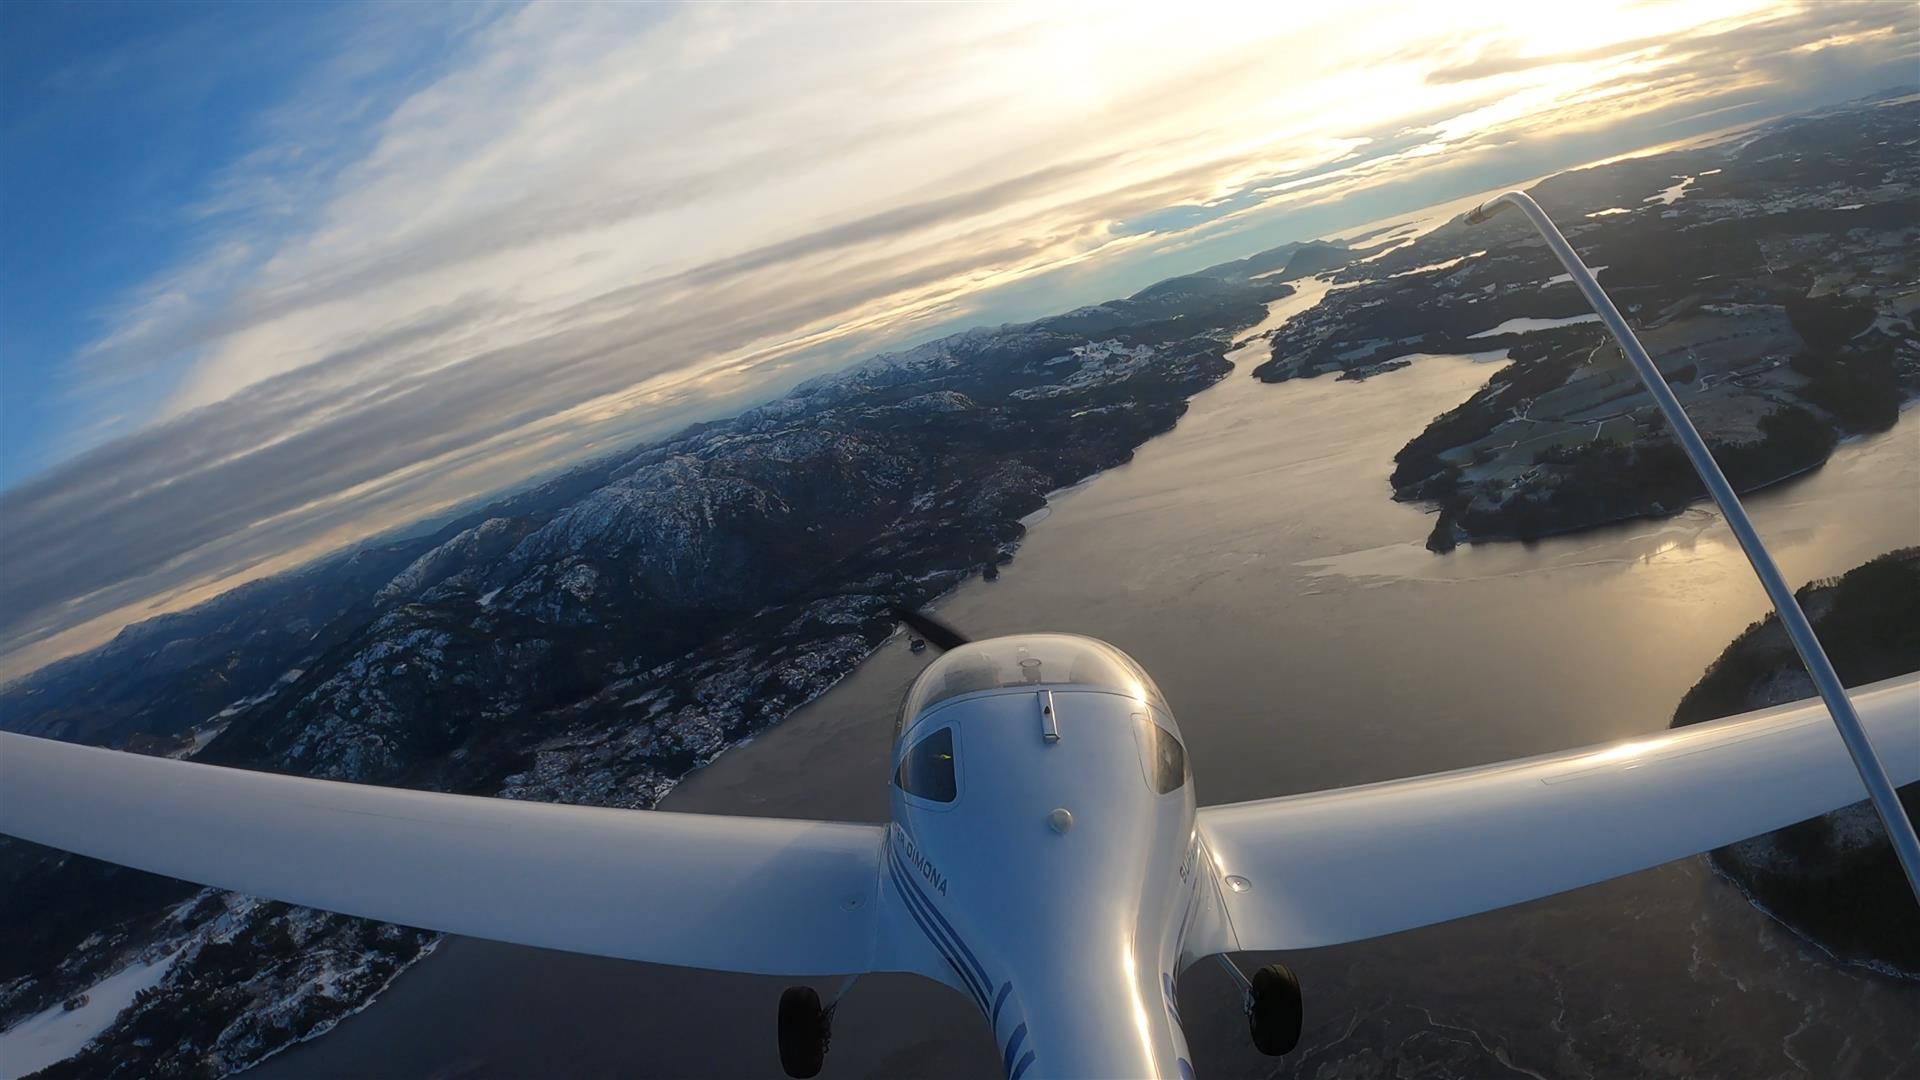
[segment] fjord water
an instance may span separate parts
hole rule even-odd
[[[1134,461],[1053,498],[997,582],[970,581],[934,610],[975,637],[1039,629],[1081,632],[1117,643],[1153,672],[1182,723],[1202,805],[1402,777],[1662,731],[1681,695],[1734,635],[1766,612],[1766,600],[1718,516],[1701,509],[1529,544],[1486,544],[1435,556],[1422,546],[1432,518],[1388,497],[1392,454],[1428,421],[1481,386],[1497,365],[1439,356],[1359,384],[1322,379],[1267,386],[1245,376],[1267,351],[1258,341],[1235,352],[1236,373],[1197,397],[1176,430],[1141,447]],[[1290,1059],[1260,1059],[1247,1041],[1234,987],[1209,964],[1182,979],[1181,1001],[1200,1076],[1397,1075],[1395,1063],[1426,1076],[1891,1076],[1920,1058],[1920,986],[1836,963],[1771,922],[1695,858],[1534,904],[1376,941],[1289,955],[1305,986],[1309,1030]],[[266,1062],[258,1076],[777,1075],[772,1018],[782,980],[683,971],[454,939],[337,1031]],[[926,660],[895,638],[825,697],[683,782],[662,809],[871,820],[885,817],[888,744],[900,698]],[[1920,542],[1920,434],[1911,411],[1892,432],[1844,444],[1824,468],[1748,500],[1790,581],[1834,575],[1888,549]],[[996,1076],[995,1047],[962,995],[903,976],[864,978],[838,1010],[828,1076]],[[1314,282],[1274,306],[1268,326],[1316,302],[1326,286]]]

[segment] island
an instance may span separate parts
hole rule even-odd
[[[1738,138],[1559,174],[1531,188],[1620,306],[1739,491],[1752,491],[1819,467],[1844,437],[1889,429],[1920,388],[1920,256],[1920,143],[1910,136],[1920,119],[1920,102],[1898,99],[1782,122]],[[1471,226],[1460,217],[1409,240],[1390,230],[1327,277],[1335,286],[1318,307],[1273,333],[1273,356],[1253,373],[1270,382],[1337,372],[1342,379],[1374,376],[1436,353],[1504,361],[1479,392],[1437,418],[1396,455],[1391,480],[1395,499],[1430,503],[1438,512],[1427,546],[1443,553],[1459,543],[1535,538],[1628,518],[1673,515],[1706,495],[1647,393],[1557,261],[1518,214]]]
[[[1920,979],[1920,920],[1914,917],[1915,902],[1884,829],[1870,803],[1864,802],[1714,851],[1708,857],[1715,869],[1740,887],[1760,909],[1837,958],[1910,979]],[[1852,687],[1920,669],[1920,547],[1887,553],[1834,579],[1810,583],[1796,593],[1844,683]],[[1748,627],[1719,657],[1679,704],[1672,724],[1678,727],[1815,696],[1815,689],[1775,614]],[[1920,820],[1920,783],[1898,789],[1909,816]]]

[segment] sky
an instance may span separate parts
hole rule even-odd
[[[1635,149],[1920,81],[1920,10],[1908,2],[1796,5],[1753,0],[1587,3],[1138,5],[47,3],[0,5],[0,681],[108,639],[121,628],[587,459],[781,394],[806,377],[972,325],[1028,318],[1135,291],[1161,278]]]

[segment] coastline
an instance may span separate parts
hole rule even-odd
[[[418,964],[432,957],[448,936],[441,933],[426,943],[414,958],[398,966],[381,985],[355,1007],[329,1019],[301,1037],[276,1046],[261,1057],[228,1075],[238,1075],[274,1058],[282,1053],[318,1039],[334,1030],[341,1022],[358,1015],[374,1005],[401,976]]]
[[[1720,514],[1704,492],[1695,499],[1672,508],[1644,509],[1552,527],[1527,536],[1508,533],[1455,533],[1455,545],[1444,550],[1428,549],[1442,556],[1460,545],[1470,546],[1486,543],[1524,543],[1576,534],[1590,530],[1633,521],[1663,521],[1697,510],[1704,510],[1717,518]],[[1743,497],[1785,485],[1794,480],[1815,474],[1828,463],[1824,458],[1738,492]],[[1395,501],[1412,502],[1430,502],[1413,494],[1401,500],[1396,492]],[[1426,512],[1433,514],[1445,513],[1445,508],[1436,505]],[[1853,436],[1858,439],[1881,433],[1869,432]]]
[[[1920,984],[1920,969],[1908,970],[1892,963],[1872,958],[1848,957],[1840,955],[1805,929],[1780,915],[1750,889],[1741,879],[1722,866],[1712,853],[1695,857],[1704,863],[1715,877],[1731,885],[1753,907],[1800,942],[1812,948],[1836,964],[1863,968],[1883,976],[1898,980]]]
[[[1857,803],[1705,852],[1708,864],[1769,918],[1834,959],[1906,981],[1920,982],[1920,937],[1910,919],[1912,898],[1881,823],[1864,803]],[[1906,674],[1920,657],[1920,546],[1901,546],[1872,557],[1836,575],[1813,578],[1794,591],[1845,685],[1856,686]],[[1671,723],[1675,729],[1743,711],[1811,697],[1812,686],[1775,613],[1770,611],[1732,638],[1676,705]],[[1910,814],[1920,803],[1920,784],[1900,787],[1900,799]]]

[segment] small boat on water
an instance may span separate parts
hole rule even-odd
[[[924,651],[927,645],[926,640],[918,636],[909,638],[909,648],[912,653],[919,653]]]

